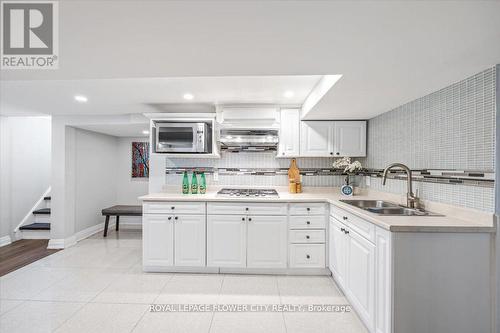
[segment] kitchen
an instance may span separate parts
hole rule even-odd
[[[412,189],[412,182],[437,184],[434,170],[411,170],[401,162],[389,165],[384,169],[361,168],[346,172],[351,165],[351,158],[367,161],[367,121],[322,120],[300,121],[301,108],[218,106],[213,118],[200,118],[194,114],[150,114],[152,158],[151,170],[158,166],[167,172],[161,191],[143,196],[143,270],[150,272],[187,272],[225,274],[331,275],[370,332],[421,332],[425,327],[440,327],[440,331],[457,331],[461,329],[486,331],[490,321],[491,271],[484,259],[490,256],[495,228],[491,215],[419,198]],[[357,183],[354,187],[346,182],[327,187],[317,183],[311,187],[305,178],[314,178],[318,171],[342,182],[346,175]],[[365,183],[381,183],[383,187],[388,180],[403,183],[404,193],[388,193],[373,189]],[[442,179],[452,181],[472,179],[467,173],[459,172],[448,178],[445,171],[439,170]],[[481,287],[460,301],[457,297],[470,283]],[[296,167],[311,160],[322,164],[320,168],[308,168],[300,172]],[[482,309],[468,315],[463,314],[472,302]],[[293,163],[291,168],[267,168],[267,160],[280,166]],[[332,160],[340,161],[346,157],[350,158],[339,169],[331,165]],[[212,159],[240,160],[234,165],[222,162],[208,163]],[[454,301],[453,312],[440,306]],[[248,187],[234,180],[249,177]],[[415,310],[426,307],[432,311],[415,314]],[[212,181],[198,186],[201,176]],[[443,325],[442,316],[451,316],[452,320]],[[447,93],[459,87],[458,83],[445,89]],[[256,182],[267,182],[268,186],[254,186]],[[278,177],[285,178],[287,182],[272,180]],[[490,75],[488,69],[480,75]]]
[[[500,1],[65,1],[38,0],[43,3],[1,1],[3,30],[2,59],[24,56],[8,53],[13,44],[50,46],[52,63],[33,68],[16,68],[14,63],[0,63],[0,332],[222,332],[499,333],[499,209],[498,162],[500,91]],[[17,14],[32,7],[28,19],[43,18],[41,26],[22,36],[16,26],[29,21]]]

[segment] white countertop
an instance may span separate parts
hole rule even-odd
[[[289,194],[286,187],[272,187],[279,192],[279,198],[229,197],[217,196],[218,188],[213,187],[205,194],[181,194],[179,188],[174,188],[168,188],[165,192],[149,194],[138,198],[143,201],[194,201],[211,202],[215,201],[234,202],[326,202],[339,207],[370,222],[387,230],[398,232],[496,232],[494,214],[465,208],[427,201],[423,202],[427,210],[444,215],[445,216],[384,216],[369,212],[342,202],[341,199],[366,200],[386,200],[401,204],[405,197],[383,192],[370,191],[366,190],[352,197],[342,196],[337,189],[329,187],[305,187],[303,193],[297,194]]]

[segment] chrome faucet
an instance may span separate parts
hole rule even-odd
[[[413,193],[412,188],[412,174],[410,169],[405,165],[401,163],[393,163],[386,167],[383,172],[383,180],[382,184],[385,185],[386,183],[387,175],[390,169],[397,167],[403,169],[407,174],[407,207],[410,208],[416,208],[417,198]]]

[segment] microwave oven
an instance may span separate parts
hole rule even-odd
[[[212,132],[211,127],[208,123],[202,122],[155,122],[155,152],[160,153],[212,153]]]

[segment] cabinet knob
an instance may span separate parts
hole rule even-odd
[[[343,232],[345,232],[345,229],[343,228],[339,229]]]
[[[310,225],[310,221],[306,221],[306,224],[309,225]]]
[[[312,210],[308,207],[307,209],[306,207],[307,211],[308,211]]]
[[[176,216],[173,218],[176,220],[178,220],[178,217]]]
[[[347,216],[343,216],[343,220],[347,220],[349,218]]]
[[[250,209],[247,207],[244,209],[247,211]]]
[[[310,239],[310,236],[308,235],[306,235],[306,239]]]
[[[174,207],[173,205],[171,208],[172,210],[176,208]]]
[[[336,152],[336,155],[340,155],[340,153],[338,152]]]
[[[344,233],[349,234],[349,231],[347,230],[344,231],[346,232]]]
[[[333,155],[333,152],[330,152],[330,155]]]
[[[247,219],[250,221],[252,221],[252,218]]]
[[[306,258],[309,259],[310,259],[310,255],[306,255]]]
[[[168,217],[168,220],[171,220],[172,218],[173,217]]]
[[[245,218],[243,216],[242,221],[245,221]]]

